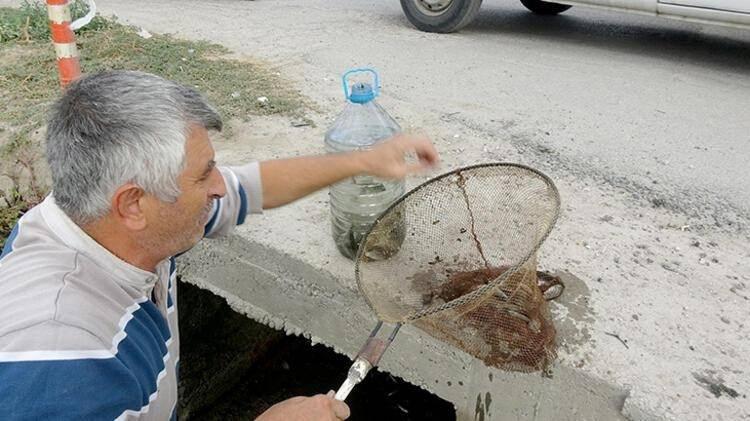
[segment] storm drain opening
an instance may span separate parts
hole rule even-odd
[[[291,336],[256,322],[232,310],[224,299],[193,285],[180,282],[178,288],[178,300],[181,334],[180,385],[179,420],[252,420],[274,404],[291,397],[301,395],[308,396],[329,391],[340,379],[340,374],[351,365],[350,359],[322,345],[312,345],[307,338]],[[352,411],[351,420],[421,420],[452,421],[457,419],[454,405],[419,387],[386,373],[374,370],[352,393],[346,400]]]

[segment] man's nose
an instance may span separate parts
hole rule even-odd
[[[226,186],[223,177],[218,169],[214,168],[211,174],[211,181],[209,190],[209,194],[213,197],[224,197],[226,194]]]

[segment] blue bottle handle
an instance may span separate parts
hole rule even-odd
[[[349,100],[350,95],[349,88],[347,83],[347,79],[351,74],[360,73],[372,73],[374,81],[373,86],[373,93],[376,98],[379,94],[380,90],[380,86],[379,75],[374,69],[370,68],[356,68],[350,70],[343,74],[342,79],[342,83],[345,95],[346,100]]]

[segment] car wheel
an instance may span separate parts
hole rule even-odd
[[[568,10],[572,6],[538,0],[520,0],[523,5],[532,12],[536,14],[543,15],[555,15]]]
[[[471,22],[476,15],[480,7],[482,0],[400,0],[402,8],[407,18],[414,26],[423,31],[430,32],[447,33],[459,30]]]

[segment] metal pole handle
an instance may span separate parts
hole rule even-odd
[[[372,368],[376,366],[387,349],[395,338],[402,324],[396,324],[388,338],[384,340],[376,336],[382,325],[380,321],[376,326],[359,352],[354,362],[348,372],[347,377],[338,390],[335,396],[337,400],[344,401],[348,396],[355,386],[361,382]]]

